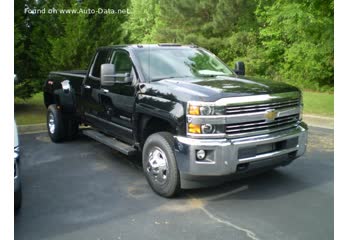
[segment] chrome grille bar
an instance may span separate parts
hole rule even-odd
[[[240,124],[232,124],[226,125],[226,133],[229,134],[240,133],[259,130],[276,128],[277,127],[281,127],[289,125],[294,126],[298,121],[299,115],[294,115],[290,116],[277,118],[272,122],[260,121],[256,121],[248,123]]]
[[[253,112],[265,111],[272,108],[275,109],[279,109],[291,107],[296,107],[300,105],[300,101],[299,99],[295,99],[293,100],[285,101],[269,103],[267,104],[244,105],[238,106],[227,106],[226,109],[226,114],[228,115],[244,113]]]

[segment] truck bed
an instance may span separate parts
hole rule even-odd
[[[49,94],[53,94],[54,89],[61,89],[61,82],[66,81],[64,80],[69,80],[71,87],[75,90],[75,94],[80,94],[81,87],[88,71],[86,70],[71,70],[67,71],[56,71],[50,72],[48,80],[54,83],[50,85],[49,86],[46,82],[44,88],[44,92],[48,93]]]

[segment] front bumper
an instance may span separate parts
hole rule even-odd
[[[303,155],[306,150],[307,140],[307,125],[303,122],[295,128],[278,132],[256,136],[236,139],[197,139],[175,136],[175,154],[177,163],[181,178],[181,188],[193,188],[211,185],[217,182],[224,181],[230,176],[250,172],[256,170],[288,164],[295,159]],[[200,161],[196,158],[196,151],[201,149],[205,150],[207,154],[205,159]],[[212,181],[214,177],[217,181]]]

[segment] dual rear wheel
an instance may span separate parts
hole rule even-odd
[[[47,125],[48,133],[50,137],[53,142],[61,142],[65,140],[71,140],[75,138],[77,136],[79,128],[79,124],[77,120],[72,116],[64,113],[59,109],[58,109],[56,104],[53,104],[48,107],[47,114]]]

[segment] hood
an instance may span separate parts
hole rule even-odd
[[[173,98],[186,102],[190,100],[203,101],[215,101],[222,98],[244,96],[278,93],[299,91],[297,88],[287,84],[269,80],[255,79],[243,77],[237,77],[217,76],[219,77],[203,78],[188,78],[166,79],[148,84],[147,89],[155,92],[157,96],[166,95],[166,99]]]

